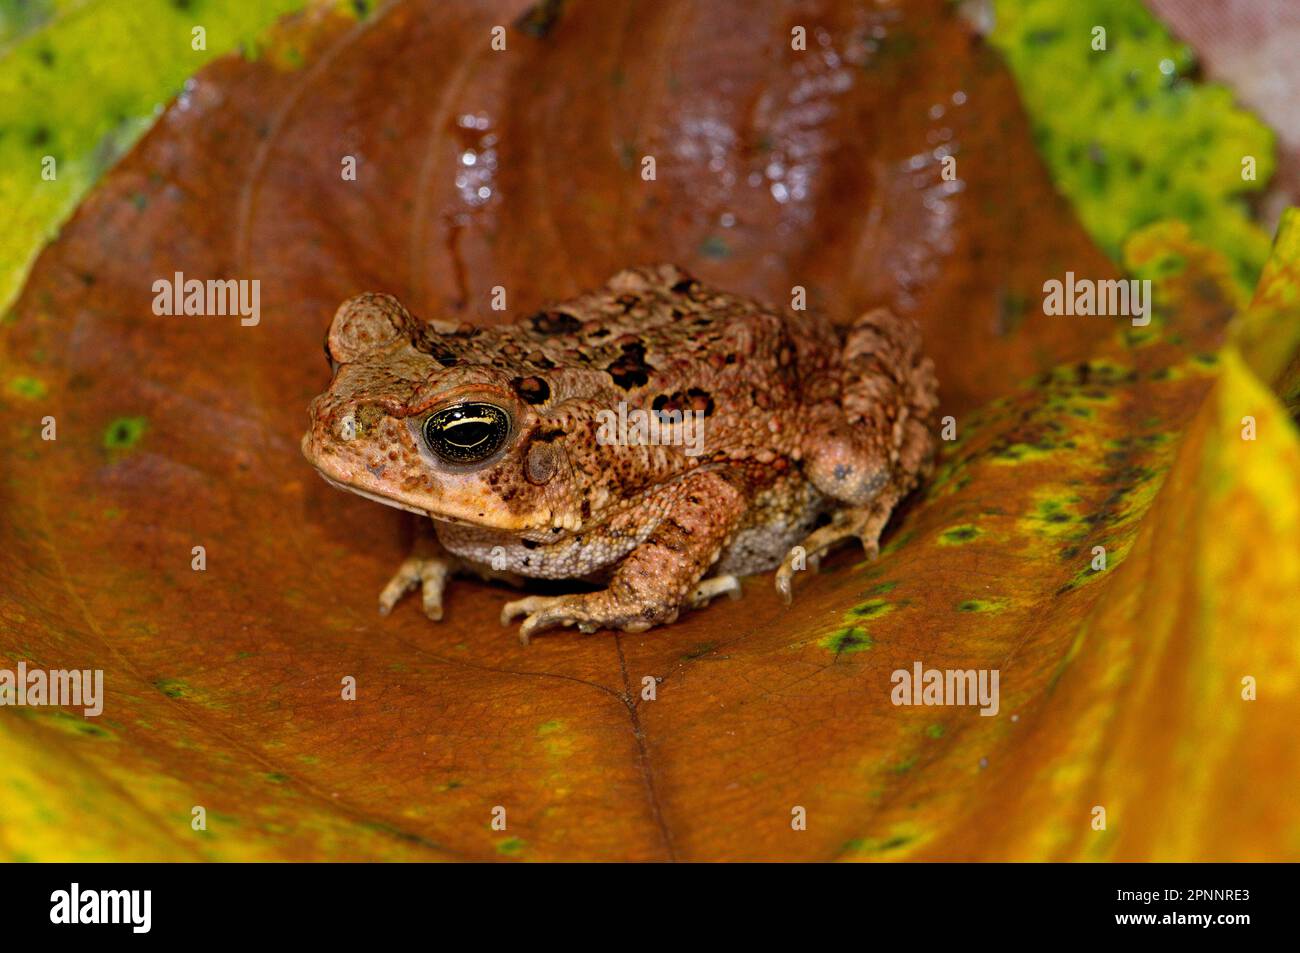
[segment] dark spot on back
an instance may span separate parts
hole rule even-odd
[[[429,341],[423,349],[436,361],[444,367],[452,367],[459,363],[459,357],[452,349],[437,341]]]
[[[545,310],[536,313],[527,319],[534,331],[540,334],[547,335],[572,334],[581,329],[581,322],[575,317],[567,312],[551,310]]]
[[[606,368],[616,384],[625,390],[645,385],[648,381],[650,368],[645,361],[645,349],[641,341],[623,344],[621,355]]]
[[[711,395],[706,391],[697,387],[691,387],[686,391],[690,409],[701,412],[707,417],[715,411],[715,404]]]
[[[511,383],[512,387],[522,400],[531,405],[537,405],[545,402],[550,396],[550,388],[547,382],[542,378],[533,376],[534,377],[514,378]]]
[[[680,391],[656,396],[651,404],[652,410],[662,416],[671,413],[700,412],[707,416],[714,412],[714,401],[709,393],[697,387],[693,387],[684,392]]]

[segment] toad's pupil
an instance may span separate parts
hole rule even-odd
[[[457,446],[469,449],[480,444],[491,437],[493,426],[493,421],[482,417],[477,418],[466,418],[448,423],[443,430],[443,434],[446,439]]]

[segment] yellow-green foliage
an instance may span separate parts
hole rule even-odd
[[[1232,262],[1236,282],[1247,290],[1253,287],[1269,250],[1269,236],[1251,221],[1243,196],[1262,187],[1274,169],[1274,137],[1271,130],[1250,113],[1236,106],[1228,88],[1189,79],[1195,61],[1190,50],[1172,37],[1138,0],[995,0],[997,23],[992,39],[1007,58],[1032,121],[1038,146],[1060,190],[1073,202],[1083,223],[1102,247],[1118,260],[1125,238],[1137,228],[1169,217],[1187,222],[1197,240],[1223,252]],[[1243,157],[1255,157],[1256,181],[1243,181]],[[1105,50],[1094,50],[1094,29],[1105,29]]]
[[[167,100],[181,92],[185,80],[216,55],[246,45],[280,14],[304,6],[302,0],[0,0],[0,202],[4,227],[0,231],[0,313],[11,304],[34,257],[76,207],[83,194],[138,139]],[[42,178],[43,158],[53,157],[56,178]],[[193,50],[194,28],[203,27],[205,50]]]

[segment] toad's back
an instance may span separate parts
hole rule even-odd
[[[832,329],[803,316],[783,315],[746,298],[710,289],[670,264],[624,270],[612,277],[605,287],[544,309],[513,325],[486,328],[465,325],[450,337],[445,328],[431,328],[416,345],[446,366],[472,364],[493,366],[514,374],[520,396],[543,411],[572,398],[587,398],[611,408],[621,404],[650,411],[697,410],[707,414],[712,433],[734,447],[733,434],[757,425],[771,433],[770,420],[753,418],[796,409],[836,363],[839,344]]]

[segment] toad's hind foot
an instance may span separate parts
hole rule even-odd
[[[868,506],[842,509],[836,512],[831,523],[810,533],[803,542],[788,554],[776,572],[775,586],[787,605],[792,602],[794,573],[804,566],[796,568],[795,564],[801,556],[809,569],[816,571],[823,555],[840,542],[855,538],[862,544],[867,560],[874,560],[879,555],[879,538],[888,522],[896,500],[896,494],[886,493]]]

